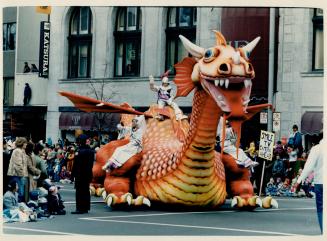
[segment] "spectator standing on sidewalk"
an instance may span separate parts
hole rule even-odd
[[[322,228],[323,206],[323,173],[322,175],[323,169],[323,160],[324,144],[326,143],[324,139],[322,139],[318,145],[312,147],[309,155],[303,170],[300,176],[297,181],[296,191],[297,190],[298,190],[299,185],[306,179],[311,172],[312,171],[314,171],[314,187],[316,202],[317,214],[321,232],[322,232]]]
[[[17,182],[18,186],[18,198],[19,202],[28,202],[26,201],[24,196],[25,192],[25,187],[27,184],[28,173],[27,162],[27,157],[25,151],[26,145],[27,147],[27,142],[26,138],[22,137],[18,137],[15,142],[15,144],[16,148],[14,150],[10,159],[7,175],[10,176],[10,180],[14,180]]]
[[[293,125],[292,129],[293,131],[294,132],[290,135],[288,143],[289,146],[293,146],[294,150],[297,152],[297,156],[300,157],[302,156],[303,151],[302,138],[301,134],[298,130],[298,126],[297,125]]]
[[[38,168],[41,172],[39,179],[37,181],[37,186],[42,186],[44,180],[48,178],[47,169],[47,165],[45,160],[41,158],[42,153],[43,155],[43,150],[44,148],[42,144],[38,143],[37,143],[33,151],[35,155],[34,156],[35,160],[35,164],[36,168]]]
[[[30,142],[28,142],[25,150],[27,157],[27,162],[29,181],[29,186],[28,191],[25,195],[27,194],[28,195],[30,191],[31,191],[37,188],[37,180],[41,173],[41,171],[37,168],[36,167],[36,163],[34,153],[33,155],[34,144]]]
[[[71,214],[80,214],[87,213],[90,209],[90,200],[91,200],[89,188],[92,178],[92,170],[95,154],[94,150],[91,149],[86,143],[88,137],[83,134],[78,137],[77,142],[78,140],[79,149],[75,156],[75,160],[73,166],[72,175],[75,179],[75,183],[76,195],[75,193],[76,201],[76,210]]]

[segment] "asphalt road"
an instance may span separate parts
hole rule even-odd
[[[9,223],[3,224],[3,236],[20,235],[102,235],[162,236],[250,236],[283,236],[306,235],[320,235],[319,225],[317,220],[314,199],[304,198],[277,198],[279,205],[279,209],[266,209],[258,208],[254,211],[240,211],[230,208],[230,200],[227,200],[225,205],[216,211],[180,211],[176,210],[172,211],[156,207],[139,209],[119,210],[115,209],[113,210],[105,206],[101,198],[97,197],[92,197],[92,204],[90,214],[74,215],[69,213],[75,209],[74,197],[75,193],[72,185],[65,185],[60,192],[64,199],[67,212],[66,216],[56,216],[52,219],[35,222],[21,223]]]

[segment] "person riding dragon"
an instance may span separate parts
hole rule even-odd
[[[236,49],[228,44],[222,34],[218,31],[214,31],[216,38],[216,45],[206,49],[196,45],[183,36],[179,36],[185,48],[192,57],[187,57],[175,65],[176,74],[173,80],[177,87],[176,97],[184,97],[194,90],[194,94],[191,114],[189,119],[183,118],[176,118],[176,111],[168,105],[161,106],[153,105],[145,112],[137,111],[127,104],[117,105],[110,103],[103,103],[94,99],[67,92],[59,92],[63,96],[69,98],[77,108],[89,112],[120,112],[124,120],[126,115],[141,115],[145,116],[146,128],[142,136],[142,150],[134,154],[121,166],[106,172],[103,167],[112,156],[120,156],[114,153],[116,149],[129,143],[129,138],[113,141],[100,148],[96,156],[96,161],[93,167],[93,181],[90,188],[91,192],[103,197],[105,202],[108,206],[113,207],[123,204],[134,205],[149,205],[156,203],[161,203],[196,208],[216,209],[226,202],[227,195],[232,198],[231,204],[233,208],[244,209],[253,209],[259,206],[265,208],[278,207],[277,201],[268,196],[262,200],[254,192],[250,181],[248,169],[237,165],[235,157],[224,152],[224,142],[220,153],[215,151],[216,135],[218,123],[222,116],[225,124],[227,119],[237,135],[236,148],[240,145],[241,129],[241,124],[263,109],[271,107],[271,104],[265,104],[249,106],[252,82],[255,76],[255,72],[249,58],[251,53],[261,38],[259,36],[245,46]],[[221,141],[225,139],[225,126],[223,126]],[[155,118],[158,113],[164,117],[161,121]]]

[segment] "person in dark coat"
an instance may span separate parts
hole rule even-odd
[[[89,188],[92,178],[92,169],[95,156],[95,152],[87,144],[86,146],[86,141],[88,137],[83,134],[78,137],[77,141],[79,146],[79,149],[75,156],[75,158],[72,170],[72,175],[75,179],[75,186],[76,192],[75,196],[76,200],[76,210],[70,213],[75,214],[80,214],[87,213],[90,209],[90,202],[91,200]]]
[[[25,83],[24,96],[24,101],[23,99],[24,105],[25,107],[28,103],[29,104],[31,98],[32,92],[32,91],[28,83]]]

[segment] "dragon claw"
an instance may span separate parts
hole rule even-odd
[[[244,199],[243,200],[240,196],[236,196],[232,199],[231,206],[233,208],[236,206],[240,208],[243,207],[243,203]]]
[[[257,196],[255,196],[247,198],[243,198],[239,196],[236,196],[232,199],[231,206],[233,208],[235,207],[240,209],[243,208],[248,209],[252,209],[258,206],[261,207],[263,206],[263,203],[261,199]]]
[[[128,205],[131,205],[132,203],[133,197],[131,193],[125,193],[125,194],[121,196],[121,200],[123,200],[123,201],[128,203]]]
[[[101,188],[97,188],[95,192],[96,196],[100,196],[98,197],[102,196],[102,195],[105,190],[103,187]]]
[[[151,205],[151,203],[149,199],[144,197],[143,202],[143,204],[147,205],[149,208]]]
[[[278,202],[276,200],[269,196],[270,197],[265,197],[262,202],[262,207],[267,209],[273,207],[277,209],[278,207]]]
[[[106,199],[107,195],[106,191],[105,190],[102,192],[102,196],[104,200]]]
[[[143,196],[138,196],[137,198],[133,200],[133,204],[136,206],[140,206],[144,204],[148,206],[149,208],[151,205],[151,203],[149,199]]]
[[[94,196],[96,191],[95,187],[94,186],[90,186],[89,189],[91,197],[92,196]]]
[[[118,198],[115,194],[111,193],[105,198],[105,202],[109,208],[110,206],[111,208],[111,205],[115,204],[117,202]]]

